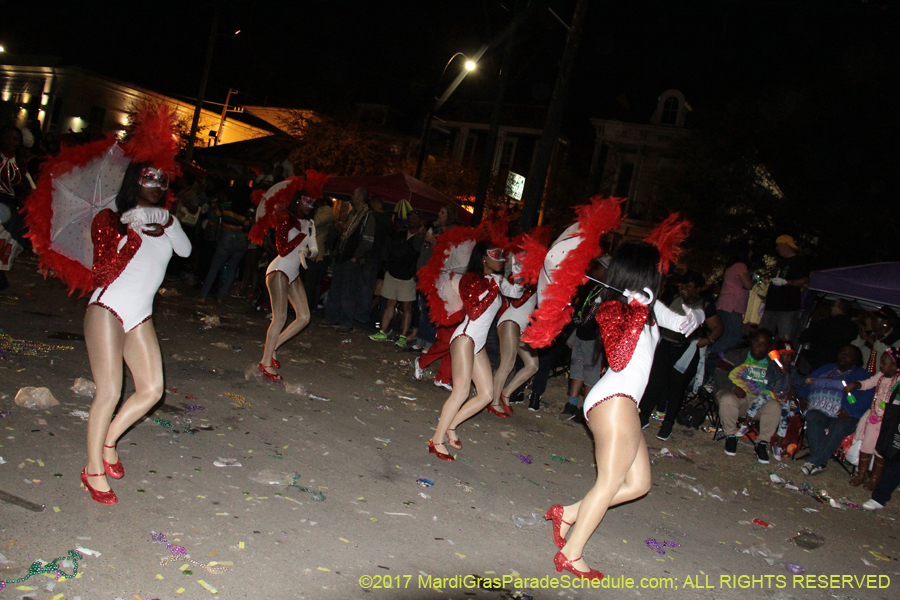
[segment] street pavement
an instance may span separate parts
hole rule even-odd
[[[657,440],[655,423],[644,431],[652,457],[653,487],[647,497],[611,510],[584,550],[587,562],[607,575],[600,589],[585,589],[554,571],[551,527],[541,516],[551,505],[579,500],[594,482],[593,445],[587,428],[559,417],[566,398],[564,377],[552,379],[540,413],[517,404],[511,420],[483,413],[458,428],[464,446],[453,463],[438,461],[426,448],[447,392],[411,378],[413,355],[390,344],[371,342],[363,329],[345,335],[313,324],[278,352],[285,384],[270,384],[255,370],[268,322],[243,299],[230,299],[223,305],[200,305],[189,285],[167,281],[156,299],[154,321],[164,358],[167,393],[153,411],[118,442],[126,477],[111,482],[120,502],[111,508],[92,502],[80,482],[89,399],[71,390],[77,378],[92,379],[81,330],[86,298],[68,297],[59,281],[42,279],[33,256],[21,256],[10,274],[11,288],[0,294],[0,458],[0,491],[13,497],[0,503],[0,578],[23,579],[34,561],[49,562],[79,549],[76,578],[38,574],[0,590],[0,599],[351,598],[737,598],[897,598],[900,581],[896,502],[876,514],[858,509],[868,493],[847,485],[848,477],[835,462],[821,476],[805,477],[797,460],[759,465],[748,441],[742,440],[736,457],[727,457],[711,433],[677,427],[669,441]],[[47,387],[59,405],[37,410],[15,404],[20,388]],[[805,550],[793,539],[804,530],[814,533],[798,541],[824,539],[822,546]],[[61,560],[56,566],[70,576],[74,565]],[[45,506],[38,513],[17,499]]]

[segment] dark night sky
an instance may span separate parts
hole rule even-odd
[[[196,96],[214,8],[219,8],[220,21],[207,99],[222,102],[229,86],[241,90],[237,102],[296,106],[335,112],[359,102],[388,103],[407,116],[410,130],[414,132],[448,58],[457,51],[471,53],[502,30],[511,18],[512,0],[347,0],[179,2],[14,2],[0,0],[4,16],[0,23],[0,44],[16,54],[49,54],[91,70],[182,97]],[[587,155],[592,134],[589,116],[647,122],[660,92],[670,87],[681,89],[694,109],[687,126],[702,125],[707,115],[748,102],[761,102],[770,118],[792,124],[807,122],[814,131],[805,142],[815,156],[826,146],[836,151],[815,160],[850,165],[875,160],[870,156],[887,129],[897,130],[898,120],[889,90],[896,87],[900,47],[894,40],[900,28],[900,8],[894,0],[591,0],[563,129]],[[565,41],[565,28],[546,8],[536,10],[518,38],[508,102],[527,106],[548,104]],[[491,102],[501,53],[493,50],[453,95],[453,100]],[[549,0],[548,4],[565,22],[571,20],[576,0]]]

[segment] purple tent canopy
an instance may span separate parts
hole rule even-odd
[[[900,262],[890,262],[824,270],[813,272],[810,277],[810,289],[832,295],[855,299],[872,306],[890,305],[900,308]]]

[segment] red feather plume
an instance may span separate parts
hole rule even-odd
[[[108,135],[88,144],[63,148],[57,156],[52,158],[43,165],[35,190],[29,195],[24,207],[24,218],[28,231],[25,236],[31,240],[34,252],[39,256],[39,264],[46,277],[51,270],[67,286],[69,295],[78,290],[81,297],[95,288],[91,270],[78,262],[50,249],[51,237],[53,177],[61,175],[83,166],[105,154],[115,143],[115,137]]]
[[[578,235],[583,239],[577,247],[571,250],[552,273],[552,283],[545,289],[540,305],[531,315],[529,325],[522,336],[522,340],[535,348],[548,346],[571,318],[572,312],[571,299],[578,285],[583,282],[591,260],[601,254],[603,250],[599,243],[600,238],[609,231],[617,228],[621,221],[621,203],[625,200],[620,198],[602,198],[596,195],[588,205],[582,205],[576,209],[576,220],[579,225]]]
[[[156,169],[163,170],[175,176],[180,172],[175,160],[175,156],[180,146],[180,138],[175,129],[175,112],[170,110],[166,103],[161,103],[158,107],[154,108],[148,105],[141,109],[134,118],[134,125],[126,142],[121,145],[125,154],[135,162],[151,162]]]
[[[548,251],[549,230],[545,228],[538,228],[527,234],[522,234],[517,240],[515,245],[522,250],[517,252],[517,256],[522,265],[521,275],[525,285],[536,285],[545,258]],[[543,241],[542,238],[547,238],[547,241]]]
[[[689,235],[692,226],[689,221],[681,220],[679,213],[672,213],[649,234],[645,241],[656,246],[660,252],[659,272],[665,274],[668,270],[669,264],[678,260],[683,253],[682,245]]]
[[[289,205],[296,193],[304,189],[305,178],[301,176],[296,176],[285,179],[286,184],[271,194],[267,193],[262,196],[265,208],[263,216],[257,220],[248,235],[249,239],[255,244],[262,245],[268,230],[275,226],[274,216],[278,209]]]
[[[509,245],[508,232],[510,219],[505,206],[495,214],[488,215],[487,218],[483,219],[476,229],[478,241],[489,241],[493,247],[498,247],[506,250]]]
[[[306,176],[305,190],[313,199],[318,199],[322,197],[322,191],[325,184],[333,175],[318,172],[313,170],[307,170],[305,174]]]
[[[448,314],[442,298],[438,295],[437,282],[452,248],[457,246],[464,242],[478,239],[478,232],[470,227],[455,227],[438,236],[430,259],[417,273],[418,278],[417,287],[425,296],[430,308],[430,316],[433,322],[439,325],[452,325],[460,321],[452,315]]]

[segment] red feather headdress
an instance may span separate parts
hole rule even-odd
[[[649,234],[645,241],[656,246],[660,254],[659,271],[664,274],[668,272],[669,264],[677,261],[683,253],[682,245],[689,235],[692,226],[689,221],[681,220],[679,213],[672,213]]]
[[[307,170],[305,174],[306,178],[305,190],[312,198],[317,199],[322,198],[322,191],[325,184],[333,175],[318,172],[313,170]]]
[[[155,168],[168,172],[174,177],[179,174],[180,170],[175,160],[175,156],[179,148],[180,138],[175,128],[176,123],[174,110],[170,111],[166,104],[162,103],[157,107],[145,106],[135,115],[132,129],[128,138],[122,145],[125,154],[135,162],[151,162]]]
[[[609,231],[617,228],[621,221],[621,203],[625,200],[620,198],[602,198],[596,195],[588,205],[582,205],[576,209],[576,220],[578,224],[578,236],[582,239],[576,248],[572,249],[552,272],[552,281],[546,288],[539,307],[531,315],[529,325],[522,336],[522,340],[535,348],[545,347],[550,344],[570,319],[573,311],[571,300],[577,286],[583,282],[591,260],[601,254],[603,250],[599,243],[600,238]]]
[[[526,234],[520,235],[513,243],[516,248],[516,255],[522,266],[521,275],[525,285],[536,285],[547,251],[550,239],[549,228],[539,227]]]

